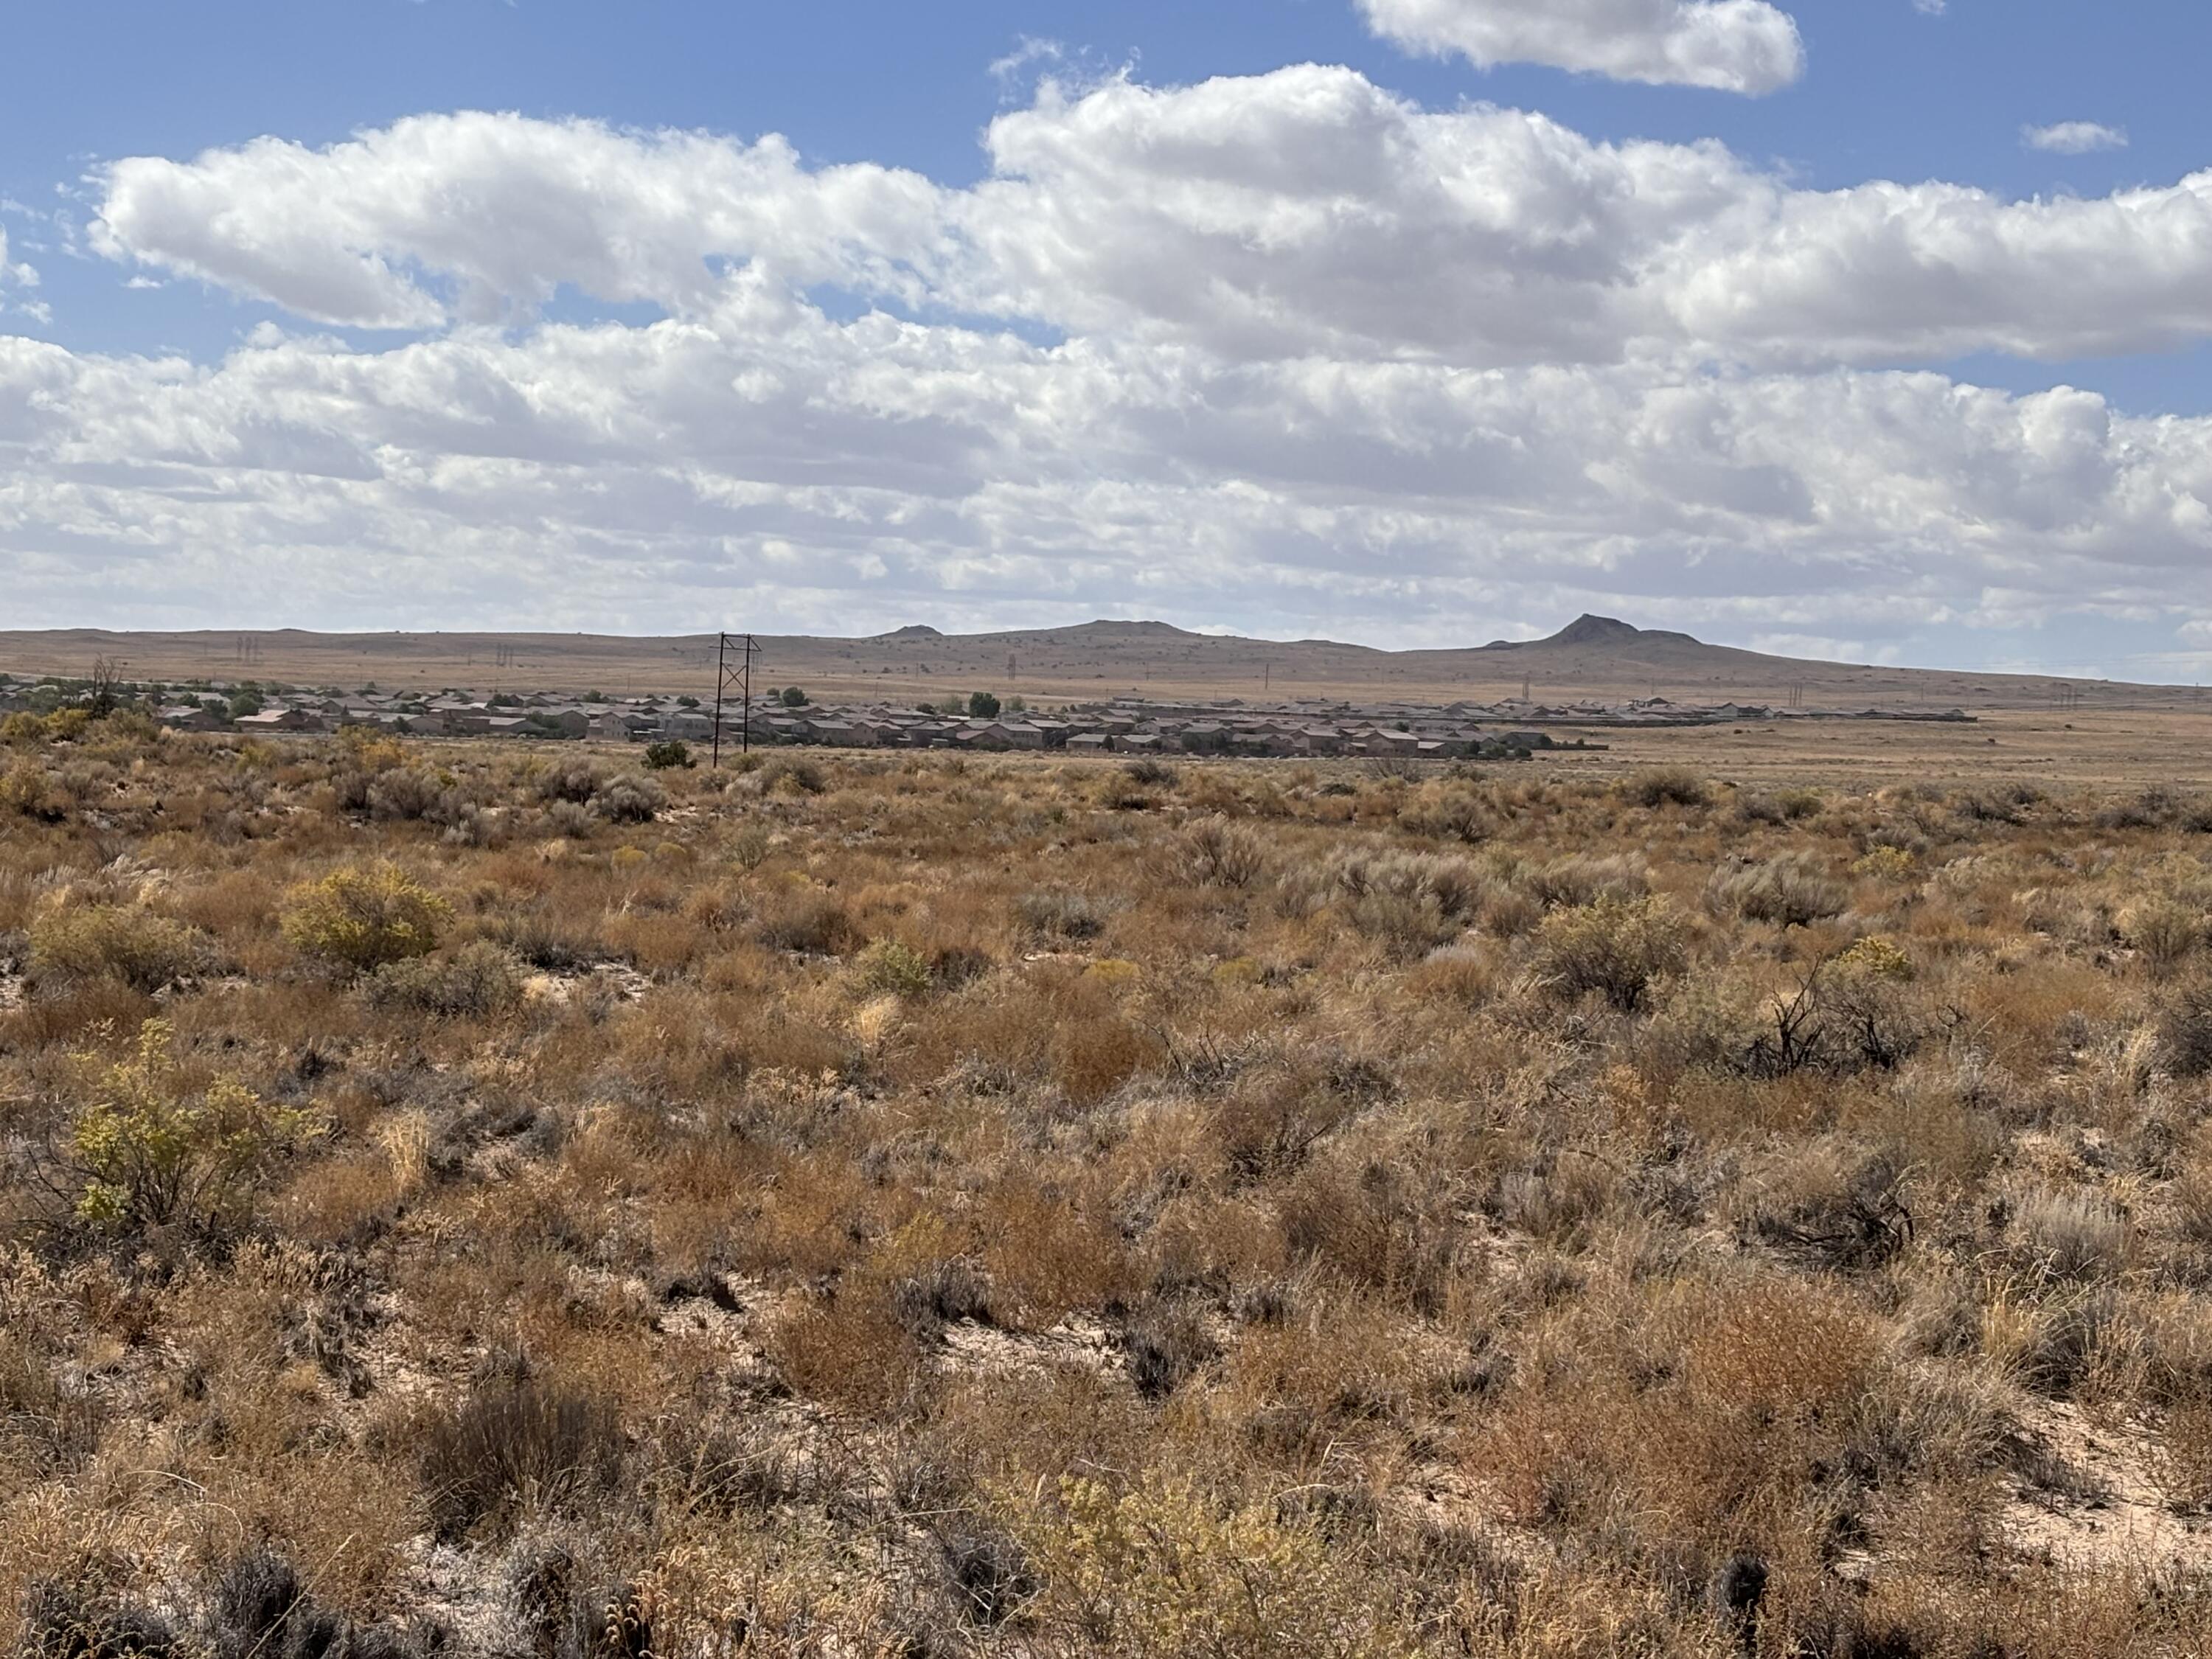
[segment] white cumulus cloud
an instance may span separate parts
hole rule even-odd
[[[1459,53],[1482,68],[1509,63],[1536,64],[1632,82],[1689,86],[1753,94],[1769,93],[1798,80],[1804,70],[1802,41],[1790,16],[1764,0],[1358,0],[1370,27],[1402,46],[1432,53]]]
[[[1714,144],[1598,143],[1540,115],[1483,106],[1428,112],[1345,70],[1310,66],[1167,90],[1124,82],[1000,117],[988,133],[997,177],[951,204],[977,262],[949,280],[972,307],[1033,314],[1081,330],[1121,327],[1176,336],[1239,356],[1315,351],[1424,355],[1467,363],[1717,355],[1762,362],[1879,362],[1989,349],[2052,357],[2142,348],[2212,331],[2212,173],[2093,201],[2012,202],[1965,186],[1879,183],[1827,193],[1799,190]]]
[[[2098,123],[2084,121],[2071,121],[2041,126],[2023,127],[2022,142],[2027,148],[2050,153],[2075,155],[2127,149],[2130,138],[2124,131]]]
[[[924,617],[957,625],[1129,611],[1237,620],[1247,629],[1413,640],[1624,603],[1644,616],[1877,641],[1936,617],[2024,618],[2089,607],[2151,607],[2212,618],[2212,421],[2130,421],[2086,392],[2011,397],[1922,373],[1707,375],[1557,364],[1503,369],[1322,358],[1249,364],[1110,337],[1054,345],[877,315],[844,322],[753,293],[696,320],[450,333],[377,354],[270,332],[210,368],[0,340],[0,562],[25,622],[275,616],[331,626],[496,623],[678,629],[718,614],[765,626],[848,632]]]
[[[712,310],[739,269],[790,295],[827,283],[914,312],[935,307],[1087,334],[1121,333],[1254,360],[1316,354],[1425,358],[1469,366],[1719,357],[1750,364],[1893,362],[1991,350],[2052,358],[2148,349],[2212,333],[2212,173],[2094,200],[2015,201],[1940,182],[1808,192],[1713,144],[1600,143],[1542,116],[1483,106],[1427,112],[1347,70],[1307,66],[1162,90],[1119,78],[1076,96],[1051,83],[988,129],[992,176],[968,191],[875,166],[808,168],[787,144],[483,114],[417,118],[319,151],[270,139],[184,162],[143,157],[110,168],[93,240],[107,253],[255,295],[319,322],[414,330],[524,315],[563,286],[688,317]]]
[[[416,118],[319,151],[270,137],[182,163],[153,156],[125,160],[106,169],[94,246],[270,301],[301,316],[330,323],[401,329],[435,326],[453,316],[487,321],[510,307],[541,302],[566,283],[611,301],[651,300],[677,307],[703,301],[718,287],[713,258],[761,259],[791,282],[862,281],[886,291],[900,285],[877,251],[908,246],[933,223],[935,189],[915,174],[864,165],[808,172],[780,137],[747,145],[696,132],[630,133],[587,121],[547,122],[476,112]]]
[[[1345,70],[1307,66],[1180,88],[1053,86],[989,127],[983,181],[959,189],[890,167],[809,166],[784,143],[481,114],[422,116],[320,149],[273,138],[186,160],[133,158],[106,172],[94,244],[134,271],[210,283],[289,313],[217,362],[88,353],[0,334],[0,574],[25,624],[106,621],[688,629],[719,616],[757,627],[844,632],[912,621],[999,625],[1139,611],[1273,633],[1442,641],[1541,629],[1583,608],[1758,636],[1883,643],[1936,620],[2017,623],[2087,611],[2212,624],[2212,420],[2132,418],[2084,391],[2011,396],[1911,367],[1979,349],[2050,356],[2212,336],[2212,173],[2094,200],[2016,202],[1942,183],[1808,191],[1716,144],[1601,143],[1540,115],[1484,106],[1425,111]],[[548,321],[539,308],[562,289],[655,308],[651,320]],[[326,325],[402,330],[374,350],[313,331]]]
[[[11,263],[8,234],[4,226],[0,226],[0,288],[12,285],[20,288],[37,287],[39,277],[37,270],[27,263]]]

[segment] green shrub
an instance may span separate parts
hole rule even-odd
[[[604,786],[606,775],[599,766],[589,761],[577,761],[556,764],[536,775],[533,787],[538,800],[545,803],[567,803],[580,805],[588,805]]]
[[[644,763],[650,770],[690,769],[696,765],[687,744],[680,740],[671,739],[650,744],[644,751]]]
[[[64,1161],[74,1176],[79,1218],[119,1231],[181,1221],[206,1230],[234,1218],[258,1176],[276,1157],[309,1135],[313,1120],[303,1110],[264,1103],[234,1076],[226,1075],[195,1090],[173,1054],[172,1026],[158,1018],[143,1024],[132,1058],[103,1066],[87,1055],[80,1062],[94,1071],[88,1099],[71,1123]]]
[[[750,823],[740,828],[731,838],[728,849],[732,862],[743,871],[751,872],[765,862],[772,849],[772,837],[765,826]]]
[[[1552,912],[1538,928],[1535,942],[1537,969],[1555,994],[1572,999],[1596,991],[1623,1012],[1637,1010],[1653,981],[1680,971],[1687,960],[1681,915],[1668,900],[1650,896],[1632,900],[1605,896],[1587,904]]]
[[[513,956],[489,940],[477,940],[447,956],[423,956],[388,963],[377,969],[366,987],[369,1000],[377,1006],[446,1017],[483,1017],[514,1006],[521,998],[521,979]]]
[[[143,992],[152,993],[203,969],[209,956],[204,938],[186,924],[131,906],[96,905],[50,909],[35,919],[30,929],[31,963],[40,975],[76,980],[111,979]]]
[[[362,794],[370,815],[380,821],[437,821],[447,806],[452,780],[422,768],[397,765],[373,776],[362,787]]]
[[[1900,983],[1911,982],[1916,976],[1916,970],[1908,954],[1893,940],[1884,936],[1872,935],[1857,941],[1837,957],[1835,965],[1841,973],[1872,981]]]
[[[1913,854],[1901,847],[1884,844],[1873,847],[1852,865],[1853,872],[1863,878],[1893,882],[1902,882],[1911,879],[1915,866]]]
[[[1265,874],[1268,861],[1265,844],[1250,829],[1218,814],[1194,822],[1183,831],[1176,855],[1182,878],[1197,886],[1245,889],[1253,886]]]
[[[1571,854],[1523,873],[1522,884],[1529,896],[1545,909],[1587,905],[1602,897],[1626,900],[1642,897],[1650,890],[1649,874],[1639,854],[1613,854],[1601,856]]]
[[[1784,789],[1771,794],[1747,793],[1740,798],[1737,805],[1738,815],[1746,821],[1778,824],[1800,822],[1818,813],[1825,804],[1825,799],[1818,790],[1800,787]]]
[[[364,972],[431,952],[450,912],[446,903],[392,864],[349,867],[292,889],[280,921],[284,938],[303,953],[329,965]]]
[[[977,691],[971,694],[969,699],[968,712],[970,717],[988,720],[997,717],[1001,710],[1000,702],[994,695],[987,691]]]
[[[0,813],[12,813],[42,823],[58,823],[66,820],[73,803],[61,781],[38,763],[26,758],[0,774]]]
[[[778,793],[792,795],[815,795],[823,793],[827,786],[826,775],[818,763],[808,757],[783,756],[769,763],[759,775],[763,793]]]
[[[1734,868],[1716,871],[1708,887],[1708,902],[1717,914],[1732,913],[1746,920],[1799,927],[1842,913],[1849,902],[1849,890],[1826,873],[1820,861],[1808,854],[1794,853]]]
[[[1380,943],[1396,960],[1411,961],[1459,939],[1465,928],[1449,917],[1432,894],[1378,890],[1362,894],[1352,904],[1349,916],[1359,933]]]
[[[1710,799],[1711,791],[1705,779],[1686,766],[1673,765],[1647,768],[1629,777],[1622,785],[1623,793],[1632,803],[1649,808],[1671,804],[1690,806],[1704,805]]]
[[[659,782],[641,774],[624,773],[608,780],[601,786],[592,805],[602,817],[614,823],[641,823],[653,822],[667,799]]]
[[[2197,907],[2174,899],[2154,897],[2137,902],[2122,913],[2118,925],[2124,940],[2149,963],[2162,969],[2170,969],[2185,962],[2205,943],[2206,917]]]
[[[1462,787],[1426,791],[1399,809],[1395,820],[1400,828],[1413,835],[1473,844],[1486,842],[1495,832],[1495,826],[1486,804],[1474,792]]]
[[[863,985],[870,990],[916,1000],[927,994],[933,980],[929,963],[918,952],[898,940],[879,940],[863,951],[858,962]]]

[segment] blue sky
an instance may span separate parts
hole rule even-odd
[[[780,131],[816,161],[893,162],[958,185],[986,173],[980,130],[1027,81],[992,73],[1028,42],[1051,42],[1093,70],[1129,66],[1146,80],[1176,83],[1308,62],[1346,64],[1435,107],[1473,99],[1541,110],[1595,137],[1722,140],[1742,155],[1787,167],[1815,189],[1879,178],[1953,179],[2011,195],[2097,193],[2212,167],[2212,113],[2202,94],[2202,67],[2212,59],[2212,8],[2151,0],[2090,11],[2076,0],[1962,0],[1936,16],[1904,0],[1816,0],[1791,8],[1806,40],[1811,70],[1800,86],[1764,99],[1617,83],[1534,65],[1480,70],[1462,61],[1412,56],[1375,37],[1343,0],[1210,0],[1203,7],[1147,0],[1060,4],[977,0],[942,7],[832,0],[801,9],[705,0],[349,0],[343,5],[75,0],[69,5],[21,7],[9,26],[19,62],[58,68],[19,80],[0,106],[0,196],[44,209],[98,161],[139,153],[182,156],[272,133],[317,145],[426,110],[484,109],[753,135]],[[221,295],[125,295],[114,270],[61,262],[44,269],[58,309],[49,336],[93,349],[142,349],[176,342],[219,349],[236,326],[235,307]],[[2002,386],[2110,385],[2152,412],[2200,412],[2212,397],[2212,359],[2156,356],[2022,374],[1998,357],[1960,366]],[[2020,143],[2021,128],[2081,118],[2125,128],[2127,149],[2071,156],[2037,153]]]
[[[750,6],[653,0],[353,0],[345,5],[76,3],[16,9],[0,155],[0,566],[29,623],[605,626],[1015,624],[1109,614],[1415,644],[1539,631],[1590,607],[1746,643],[1911,660],[2197,678],[2212,648],[2206,437],[2212,405],[2212,249],[2189,178],[2212,167],[2212,121],[2196,82],[2212,55],[2212,8],[2026,0],[1806,0],[1769,11],[1761,42],[1797,38],[1801,56],[1751,93],[1565,69],[1674,0],[1569,0],[1596,20],[1577,45],[1519,0],[1215,0],[1211,3]],[[1539,118],[1565,151],[1530,161],[1516,124],[1448,123],[1480,104]],[[2069,122],[2111,129],[2094,147],[2035,148],[2023,132]],[[1554,62],[1472,63],[1470,38]],[[714,247],[670,229],[728,210]],[[751,147],[774,133],[796,150],[783,168]],[[673,155],[668,131],[716,147]],[[1581,426],[1551,417],[1588,394]]]

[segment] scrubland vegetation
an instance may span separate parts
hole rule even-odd
[[[163,737],[122,718],[11,722],[0,759],[0,1615],[32,1654],[1509,1656],[2175,1656],[2205,1652],[2212,1622],[2212,813],[2186,799],[1905,788],[1753,794],[1692,772],[1387,775],[1361,769],[771,756],[723,773],[482,748]]]

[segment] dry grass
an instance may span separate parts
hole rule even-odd
[[[2200,815],[2179,796],[1762,781],[1755,793],[1667,759],[1623,775],[1390,775],[1364,768],[812,756],[639,778],[495,747],[233,744],[98,727],[12,740],[0,872],[0,1605],[26,1651],[1458,1655],[2145,1656],[2203,1651],[2212,1519],[2212,1023]],[[82,1201],[131,1173],[179,1172],[222,1201]]]

